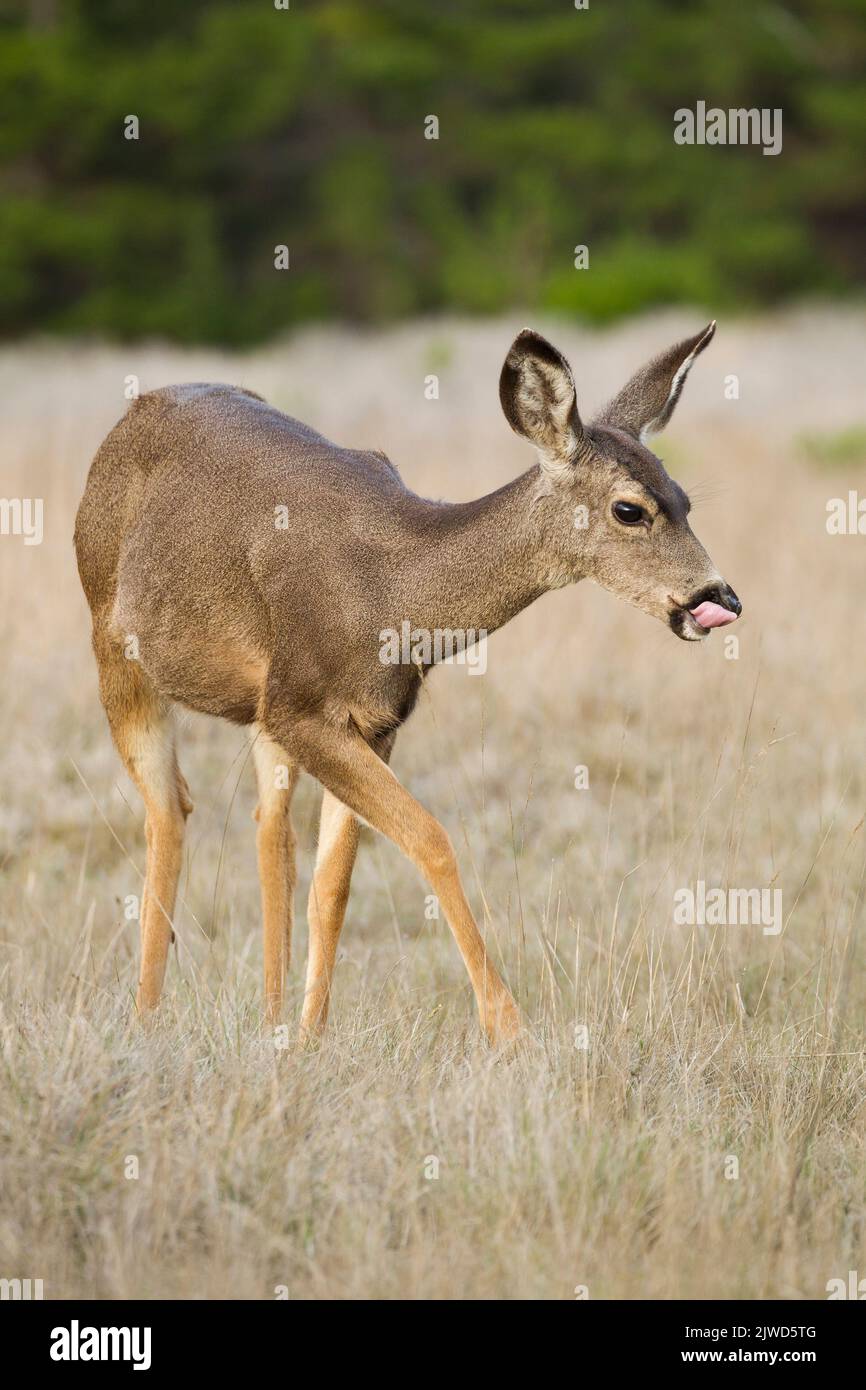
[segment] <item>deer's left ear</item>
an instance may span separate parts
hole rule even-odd
[[[608,425],[633,435],[643,443],[647,436],[660,430],[668,423],[679,398],[687,375],[695,359],[711,341],[715,332],[716,322],[712,321],[706,328],[692,338],[683,341],[655,358],[638,372],[598,416],[597,423]]]
[[[533,330],[524,329],[514,341],[502,369],[499,388],[503,412],[514,430],[536,446],[543,475],[551,482],[570,477],[575,463],[589,448],[578,411],[573,376],[567,360],[552,344]]]

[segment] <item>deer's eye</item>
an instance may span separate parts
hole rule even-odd
[[[638,505],[622,501],[618,501],[613,504],[612,511],[617,520],[626,525],[631,526],[638,525],[646,519],[646,514],[643,508]]]

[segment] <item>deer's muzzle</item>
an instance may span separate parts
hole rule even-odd
[[[703,640],[713,628],[723,626],[736,621],[742,610],[741,602],[731,587],[725,584],[706,587],[682,605],[677,605],[672,611],[669,619],[672,630],[683,640]]]

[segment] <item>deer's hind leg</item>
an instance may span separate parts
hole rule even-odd
[[[254,724],[252,749],[258,783],[258,804],[254,813],[257,824],[257,851],[263,922],[265,1016],[269,1023],[276,1023],[281,1015],[285,976],[290,962],[293,919],[293,899],[296,880],[295,839],[290,816],[291,801],[298,775],[298,764],[262,729]]]
[[[126,658],[116,643],[98,634],[94,640],[100,679],[100,692],[115,745],[144,802],[146,815],[146,866],[140,918],[141,962],[136,1006],[142,1015],[157,1007],[163,985],[168,949],[173,937],[172,920],[182,861],[185,821],[193,808],[187,785],[178,765],[171,703],[160,696],[136,660]]]

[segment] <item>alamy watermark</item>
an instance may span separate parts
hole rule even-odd
[[[847,1279],[840,1277],[831,1278],[825,1285],[829,1301],[849,1299],[859,1301],[866,1300],[866,1278],[861,1279],[857,1270],[848,1270]]]
[[[18,1278],[0,1278],[0,1301],[39,1301],[44,1299],[44,1279]]]
[[[83,1326],[74,1318],[69,1327],[57,1326],[51,1332],[50,1358],[54,1361],[118,1361],[131,1362],[134,1371],[150,1369],[151,1363],[151,1327]]]
[[[708,888],[703,880],[698,880],[694,888],[678,888],[674,894],[674,924],[679,925],[743,925],[762,926],[764,935],[778,935],[782,928],[782,890],[766,888]]]
[[[695,109],[679,108],[674,113],[674,142],[680,145],[761,145],[763,156],[776,156],[781,152],[783,139],[782,130],[783,114],[781,108],[732,108],[727,110],[713,107],[708,109],[705,101],[698,100]]]
[[[866,498],[860,498],[856,490],[849,490],[846,498],[830,498],[826,504],[826,532],[831,535],[866,535]]]
[[[426,667],[444,662],[467,666],[470,675],[484,674],[487,666],[487,630],[483,628],[457,629],[441,629],[413,628],[409,620],[403,620],[400,629],[390,628],[381,630],[379,634],[379,662],[384,665],[412,665]]]
[[[22,536],[25,545],[40,545],[43,539],[43,498],[0,498],[0,536]]]

